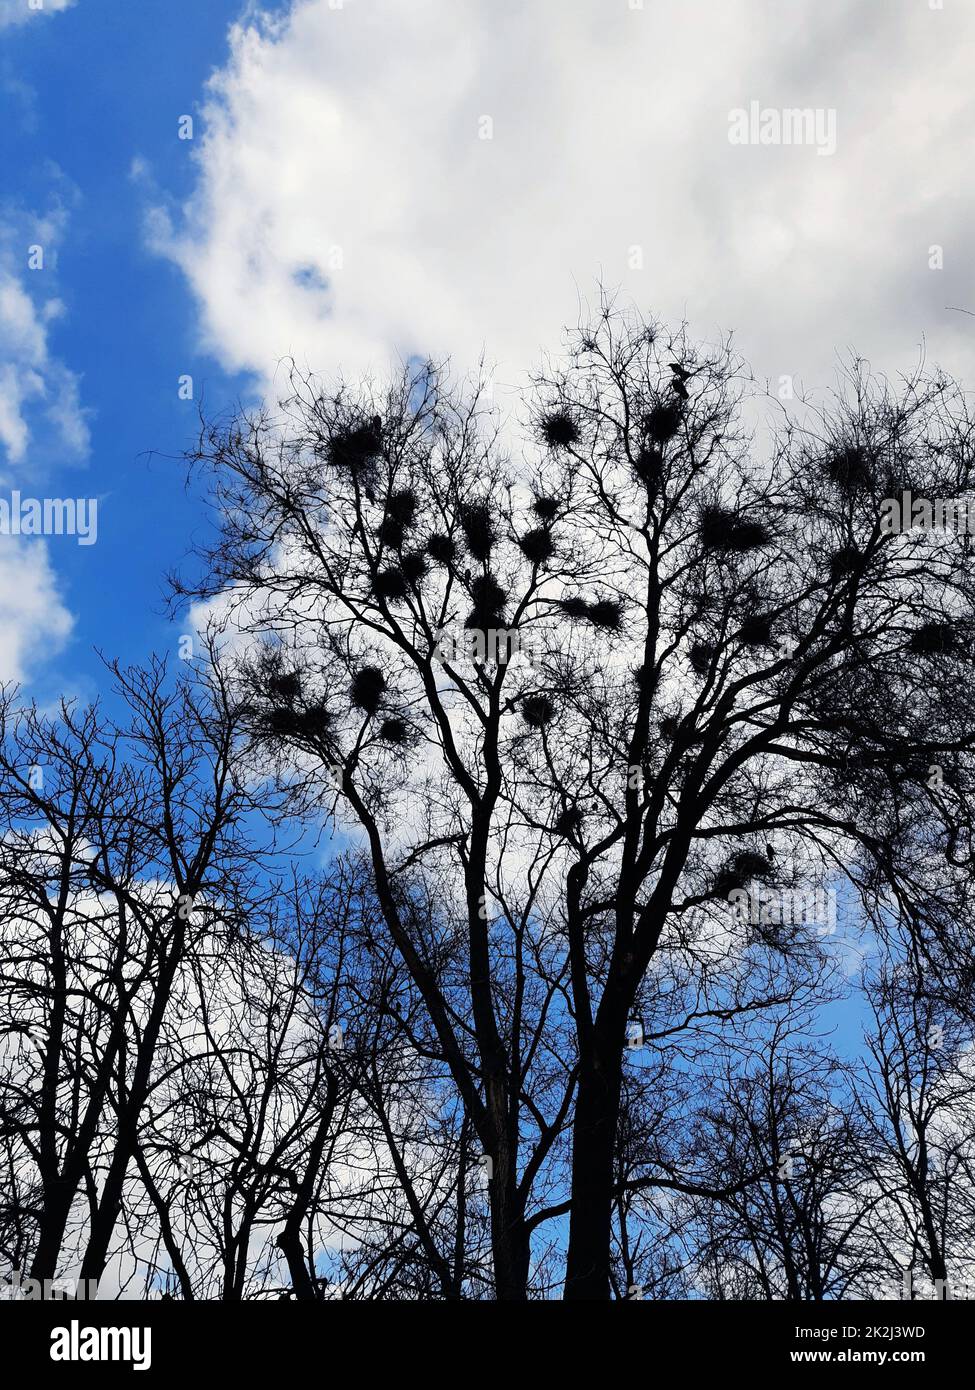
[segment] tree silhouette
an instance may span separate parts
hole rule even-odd
[[[843,390],[818,412],[804,402],[792,417],[767,408],[727,346],[703,348],[603,302],[594,319],[569,336],[564,361],[541,373],[523,403],[521,432],[428,363],[386,388],[325,386],[294,375],[292,393],[274,408],[204,428],[195,459],[209,468],[220,527],[201,580],[178,585],[179,594],[221,599],[225,618],[264,645],[241,663],[254,756],[272,759],[294,810],[330,813],[363,833],[388,934],[421,997],[452,1079],[489,1165],[496,1296],[525,1297],[532,1232],[565,1204],[541,1198],[572,1123],[566,1298],[610,1296],[617,1151],[629,1025],[647,977],[693,958],[715,1008],[742,952],[815,976],[830,943],[821,926],[782,910],[745,922],[728,899],[791,900],[796,893],[844,882],[883,934],[895,908],[934,971],[972,949],[965,894],[971,865],[955,851],[971,815],[973,595],[968,536],[956,530],[892,532],[883,519],[889,497],[963,498],[971,489],[972,425],[963,393],[943,378],[915,376],[893,388],[853,362]],[[415,926],[416,904],[434,902],[459,957],[445,979],[438,943]],[[300,674],[300,696],[285,701],[266,682],[269,661]]]

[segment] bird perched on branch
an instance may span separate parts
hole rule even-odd
[[[685,383],[694,374],[678,363],[670,363],[670,369],[673,375],[671,387],[683,403],[688,400],[689,394]]]

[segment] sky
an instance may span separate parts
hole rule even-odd
[[[488,357],[502,402],[604,283],[625,301],[711,340],[729,333],[760,379],[821,395],[831,387],[842,354],[858,350],[881,372],[910,372],[922,356],[975,386],[975,290],[969,233],[975,201],[969,138],[975,115],[975,4],[966,0],[430,0],[0,0],[0,497],[97,499],[97,540],[0,535],[0,681],[16,682],[41,703],[105,693],[103,656],[138,663],[155,651],[176,657],[187,622],[164,615],[165,573],[181,566],[208,523],[199,497],[186,488],[181,456],[194,442],[199,406],[214,414],[274,391],[287,357],[326,376],[384,371],[412,355],[450,356],[461,373]],[[856,1052],[864,1016],[855,999],[822,1014],[838,1048]],[[775,141],[775,113],[810,110],[812,140]],[[735,143],[743,114],[759,129],[758,143]]]
[[[0,496],[98,499],[98,537],[0,535],[0,675],[45,703],[63,694],[91,697],[106,685],[98,653],[132,662],[176,649],[183,627],[163,614],[164,580],[208,525],[199,497],[186,490],[181,454],[193,444],[200,402],[213,413],[274,390],[286,357],[327,376],[383,371],[411,354],[449,355],[464,372],[486,354],[503,400],[595,295],[599,280],[636,305],[710,340],[729,332],[762,381],[828,391],[842,353],[857,349],[881,372],[911,371],[920,357],[975,383],[975,311],[967,229],[975,196],[968,168],[975,50],[975,5],[952,0],[550,0],[296,0],[261,6],[237,0],[0,0]],[[797,109],[815,116],[799,143],[776,142],[775,113]]]

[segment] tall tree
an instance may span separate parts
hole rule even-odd
[[[494,1275],[498,1298],[526,1297],[532,1232],[561,1205],[541,1196],[572,1132],[566,1298],[610,1297],[617,1154],[628,1030],[644,981],[690,953],[715,1000],[743,952],[815,973],[830,930],[815,904],[841,878],[874,910],[889,893],[933,941],[929,890],[936,881],[950,894],[972,869],[952,851],[951,836],[971,821],[973,584],[966,536],[955,529],[896,529],[887,499],[964,497],[971,489],[972,427],[964,394],[940,378],[911,378],[896,392],[854,363],[844,392],[817,415],[808,405],[754,429],[757,396],[727,346],[707,350],[603,303],[594,320],[570,336],[563,364],[541,374],[523,403],[524,432],[496,418],[476,389],[450,389],[444,373],[427,364],[383,391],[298,379],[278,406],[204,430],[195,458],[210,467],[220,528],[201,579],[180,592],[221,601],[223,616],[265,644],[244,663],[253,748],[272,752],[296,809],[324,809],[364,832],[386,928],[428,1011],[443,1058],[489,1164]],[[456,955],[445,975],[440,941],[416,922],[417,893],[434,900],[460,959],[466,1008],[458,1008]],[[936,929],[969,940],[966,913]]]
[[[116,671],[121,718],[68,704],[52,715],[3,697],[0,748],[0,1260],[37,1281],[73,1277],[186,1299],[370,1297],[395,1282],[398,1263],[437,1297],[456,1297],[478,1275],[456,1204],[459,1141],[442,1102],[442,1079],[424,1049],[425,1019],[400,963],[377,941],[375,889],[360,863],[337,856],[323,877],[274,875],[275,844],[257,816],[252,788],[236,756],[238,710],[214,666],[207,681],[170,677],[159,662],[142,671]]]
[[[185,680],[167,690],[164,665],[156,663],[143,671],[115,671],[130,724],[123,732],[96,709],[63,705],[56,717],[4,703],[0,771],[0,893],[3,897],[3,1031],[26,1030],[35,1043],[33,1055],[4,1099],[4,1130],[16,1138],[40,1186],[30,1205],[36,1225],[31,1270],[34,1279],[54,1279],[74,1203],[84,1193],[89,1209],[82,1278],[100,1278],[122,1204],[164,1021],[179,971],[219,900],[223,918],[232,920],[239,887],[246,881],[251,854],[240,837],[240,821],[252,803],[233,767],[234,728],[217,683],[194,694]]]

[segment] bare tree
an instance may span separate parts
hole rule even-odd
[[[951,1286],[972,1283],[972,1241],[975,1230],[975,1078],[971,1024],[945,1005],[936,976],[917,973],[916,952],[899,959],[888,956],[865,981],[874,1021],[856,1092],[859,1110],[870,1134],[869,1173],[882,1202],[878,1205],[874,1236],[884,1253],[887,1269],[907,1270],[913,1283],[915,1269],[935,1285],[938,1297],[951,1298]]]
[[[471,1273],[464,1218],[457,1215],[465,1143],[446,1126],[441,1077],[424,1052],[424,1018],[401,964],[377,950],[375,892],[361,865],[338,856],[323,877],[273,875],[275,842],[256,830],[254,800],[234,753],[238,712],[214,667],[209,682],[169,681],[159,665],[116,674],[128,723],[121,728],[97,710],[64,706],[53,718],[5,700],[0,776],[0,1152],[0,1252],[12,1268],[46,1280],[70,1274],[99,1282],[109,1266],[120,1287],[189,1300],[211,1298],[376,1296],[397,1260],[439,1297],[458,1297]]]
[[[742,422],[757,402],[727,346],[705,350],[603,303],[595,319],[569,338],[566,364],[538,377],[516,463],[477,391],[453,393],[432,365],[408,373],[389,390],[326,388],[301,378],[278,407],[204,430],[196,458],[210,467],[221,530],[195,597],[222,596],[227,619],[267,643],[245,668],[255,748],[275,751],[295,809],[322,809],[362,828],[388,933],[427,1009],[441,1054],[491,1168],[492,1257],[498,1298],[526,1297],[532,1237],[549,1205],[533,1195],[559,1161],[566,1124],[573,1127],[566,1298],[609,1297],[616,1161],[628,1024],[647,973],[725,933],[724,962],[744,948],[815,962],[823,936],[794,900],[845,878],[884,929],[882,902],[894,898],[932,959],[950,960],[949,941],[972,939],[962,892],[972,868],[956,851],[959,829],[971,823],[972,583],[967,538],[954,528],[921,531],[890,526],[889,498],[961,498],[971,489],[972,427],[964,394],[939,377],[909,379],[896,391],[853,363],[844,391],[827,410],[771,420],[760,450]],[[408,907],[417,881],[433,885],[463,962],[465,1010]],[[736,933],[728,903],[760,902]]]
[[[684,1208],[686,1248],[710,1297],[818,1302],[860,1296],[883,1266],[873,1234],[873,1220],[880,1198],[864,1159],[869,1140],[866,1128],[857,1121],[846,1070],[823,1050],[823,1039],[801,1035],[802,1020],[791,1010],[777,1020],[768,1039],[753,1039],[742,1056],[726,1051],[710,1075],[712,1097],[698,1115],[699,1142],[714,1173],[721,1174],[728,1190],[718,1201],[691,1200]],[[759,1182],[746,1181],[754,1173],[762,1174]]]
[[[36,1224],[31,1267],[34,1278],[53,1279],[73,1205],[83,1193],[88,1207],[82,1278],[99,1279],[119,1214],[174,980],[218,900],[226,926],[232,928],[235,896],[247,876],[251,852],[240,836],[240,821],[252,801],[233,770],[233,719],[218,682],[194,694],[185,680],[167,691],[164,666],[158,663],[141,672],[114,670],[131,724],[123,733],[95,709],[64,705],[55,719],[30,708],[14,713],[5,701],[0,776],[0,872],[4,941],[2,968],[5,1032],[26,1030],[35,1044],[33,1057],[4,1106],[4,1130],[19,1143],[36,1178],[30,1210]]]

